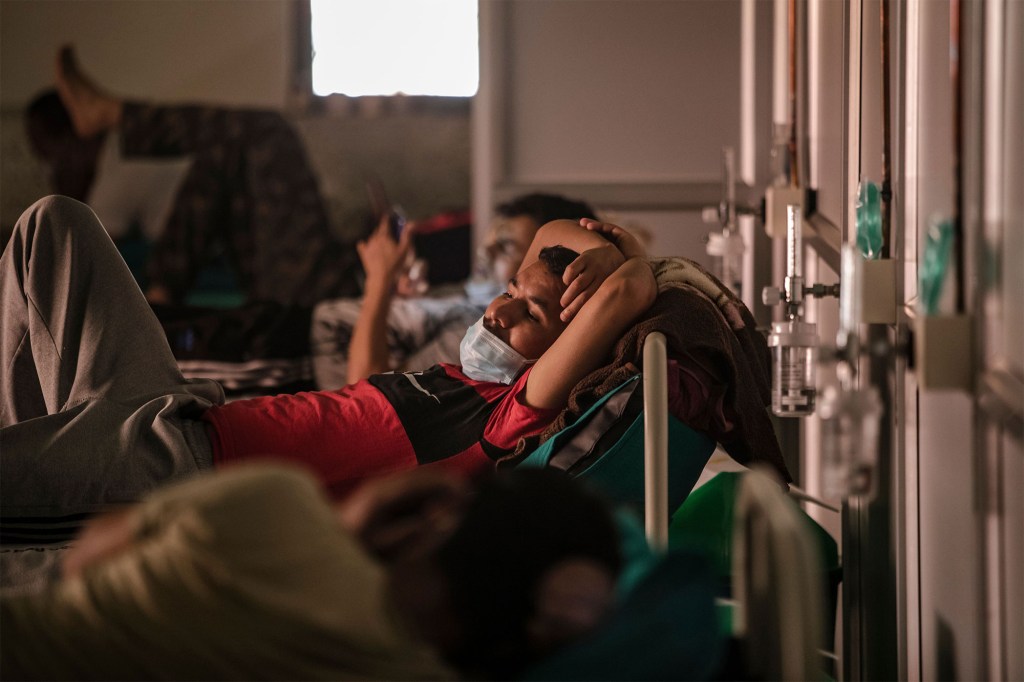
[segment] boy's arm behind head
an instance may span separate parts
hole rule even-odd
[[[520,267],[520,271],[537,262],[541,249],[552,246],[563,246],[581,254],[591,249],[610,245],[609,241],[600,233],[588,230],[581,226],[579,222],[566,219],[550,221],[539,229],[532,242]]]
[[[646,259],[635,257],[626,261],[602,283],[594,295],[582,307],[574,319],[537,362],[528,378],[525,398],[527,403],[538,408],[563,408],[571,391],[585,376],[605,362],[616,342],[654,301],[657,289],[652,271]]]

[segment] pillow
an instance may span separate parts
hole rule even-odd
[[[87,202],[97,215],[111,237],[117,239],[128,235],[137,227],[146,239],[154,241],[162,234],[181,185],[191,164],[191,157],[148,157],[126,158],[122,155],[119,135],[113,134],[107,136],[97,164],[97,172]]]

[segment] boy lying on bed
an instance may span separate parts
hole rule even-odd
[[[30,528],[36,520],[73,522],[108,505],[133,501],[161,483],[234,462],[262,458],[286,459],[311,469],[336,496],[369,477],[429,465],[469,475],[491,470],[495,461],[513,450],[520,438],[540,432],[557,415],[577,381],[604,362],[614,343],[656,297],[655,281],[638,242],[621,228],[588,220],[552,222],[541,228],[508,291],[495,299],[462,341],[461,366],[439,365],[425,371],[378,375],[336,391],[277,396],[223,404],[223,391],[212,381],[183,381],[154,315],[94,214],[83,204],[61,196],[35,203],[21,218],[0,262],[0,436],[3,442],[0,514],[5,527]]]

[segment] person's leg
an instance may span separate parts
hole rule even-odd
[[[358,295],[360,264],[353,246],[340,244],[332,232],[316,178],[295,130],[278,113],[202,106],[158,106],[129,101],[107,94],[79,69],[73,50],[65,47],[58,55],[56,74],[57,89],[80,137],[115,130],[120,134],[124,156],[193,156],[194,167],[156,249],[155,263],[149,275],[168,297],[180,295],[181,281],[189,283],[196,270],[195,261],[210,258],[209,249],[223,244],[250,298],[311,306],[321,299]]]
[[[253,241],[248,224],[248,184],[246,178],[245,146],[253,119],[259,112],[193,105],[167,106],[128,101],[123,103],[117,132],[125,157],[191,157],[191,162],[160,236],[150,252],[147,261],[148,295],[161,302],[181,302],[201,270],[223,251],[234,270],[241,289],[252,299]]]
[[[193,155],[187,171],[175,196],[170,211],[158,237],[147,255],[146,264],[147,295],[152,302],[180,303],[194,284],[199,273],[223,254],[232,267],[240,289],[248,294],[251,277],[251,261],[245,243],[249,240],[243,218],[232,212],[232,205],[241,192],[238,188],[245,184],[238,176],[241,171],[235,154],[231,154],[231,148],[224,145],[213,147]]]
[[[125,157],[177,157],[186,156],[215,147],[237,145],[242,141],[250,138],[257,127],[259,118],[272,114],[264,111],[200,105],[168,105],[129,100],[124,100],[117,129],[121,137],[122,152]]]
[[[362,267],[354,246],[341,244],[331,231],[326,209],[315,175],[296,132],[280,115],[274,113],[259,118],[255,123],[250,143],[246,147],[246,175],[248,186],[250,231],[252,235],[253,290],[256,297],[309,306],[326,299],[360,296],[361,292],[360,278]]]
[[[209,445],[201,428],[188,423],[188,417],[223,399],[223,391],[213,382],[188,382],[181,377],[163,332],[99,221],[87,206],[65,197],[49,197],[38,202],[21,217],[0,261],[0,432],[1,449],[0,512],[5,517],[89,512],[107,503],[128,501],[161,482],[209,465]]]
[[[149,392],[155,387],[174,385],[183,382],[162,330],[126,266],[93,212],[84,204],[62,197],[49,197],[36,203],[22,215],[0,261],[0,358],[4,364],[0,379],[0,425],[4,426],[38,416],[55,413],[97,396],[120,399]]]
[[[216,247],[224,248],[249,299],[311,305],[322,299],[359,294],[359,262],[354,250],[339,243],[331,230],[317,181],[300,139],[288,122],[276,112],[191,106],[160,106],[125,102],[120,127],[125,156],[192,155],[193,161],[160,241],[156,244],[148,274],[152,282],[165,286],[173,297],[180,297],[197,269]]]

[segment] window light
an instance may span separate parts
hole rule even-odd
[[[385,95],[399,94],[467,97],[476,94],[479,79],[478,48],[477,0],[310,0],[314,57],[312,67],[313,92],[318,95],[338,93],[350,96]]]

